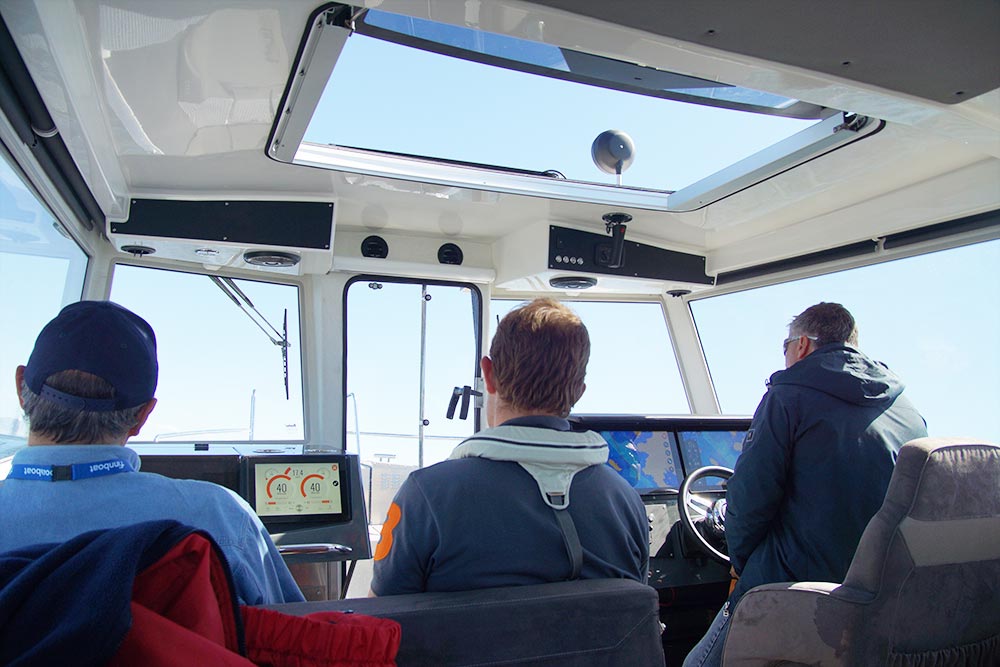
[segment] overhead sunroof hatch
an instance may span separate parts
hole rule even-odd
[[[277,160],[353,173],[476,189],[658,210],[694,210],[868,134],[881,125],[869,119],[783,97],[576,51],[534,40],[385,12],[338,5],[320,12],[312,20],[269,144],[269,154]],[[590,159],[593,140],[609,128],[625,131],[636,144],[636,157],[623,181],[598,169]]]

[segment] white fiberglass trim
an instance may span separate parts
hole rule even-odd
[[[651,210],[686,212],[702,207],[776,175],[845,144],[877,131],[883,124],[863,118],[848,123],[842,114],[837,114],[733,165],[674,193],[504,172],[463,166],[423,159],[381,154],[376,152],[302,142],[292,161],[297,164],[375,176],[506,193]]]
[[[325,24],[322,13],[316,20],[314,28],[310,32],[281,113],[278,119],[275,132],[269,149],[273,157],[281,161],[288,162],[292,160],[297,148],[300,144],[326,86],[327,81],[350,34],[348,30]]]
[[[308,143],[302,142],[295,154],[294,163],[302,165],[382,177],[513,194],[543,197],[587,203],[605,204],[651,210],[668,210],[668,192],[627,188],[546,177],[516,174],[454,165],[427,160],[380,154],[368,151]]]
[[[849,119],[843,113],[837,114],[745,159],[740,161],[670,195],[669,200],[669,210],[679,212],[695,210],[776,175],[791,168],[880,129],[883,124],[864,117]]]

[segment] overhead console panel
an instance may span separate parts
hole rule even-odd
[[[714,286],[714,278],[706,274],[706,258],[701,255],[658,247],[624,238],[616,238],[616,233],[606,234],[540,222],[521,229],[496,241],[493,251],[497,274],[495,288],[503,292],[555,292],[587,290],[588,294],[642,294],[657,295],[676,292],[682,294]]]
[[[108,223],[109,236],[120,251],[139,256],[152,255],[169,259],[192,261],[204,265],[262,269],[294,274],[309,273],[325,273],[331,267],[335,205],[331,202],[218,200],[214,201],[191,201],[156,199],[131,199],[127,221]]]
[[[704,256],[665,249],[632,241],[625,240],[620,266],[614,269],[612,238],[606,235],[552,225],[549,229],[548,268],[561,271],[568,270],[608,275],[646,278],[658,280],[711,285],[715,281],[705,273],[706,260]]]

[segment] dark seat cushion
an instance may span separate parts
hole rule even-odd
[[[664,662],[658,614],[658,597],[652,588],[631,580],[589,580],[449,593],[430,593],[337,601],[296,603],[269,606],[286,613],[301,615],[324,610],[352,610],[357,613],[394,619],[402,626],[402,640],[398,657],[400,667],[415,665],[456,666],[487,665],[599,665],[662,666]]]

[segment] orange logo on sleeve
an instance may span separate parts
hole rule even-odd
[[[378,561],[388,556],[393,543],[393,531],[400,521],[401,515],[401,508],[393,501],[388,509],[386,521],[383,525],[380,536],[380,540],[377,546],[374,556],[374,560]]]

